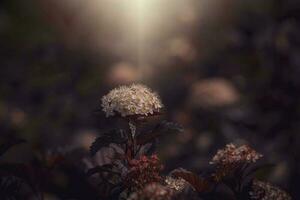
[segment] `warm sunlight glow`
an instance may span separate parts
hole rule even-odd
[[[109,55],[114,57],[120,62],[125,62],[139,69],[139,77],[149,77],[157,71],[155,66],[167,66],[171,59],[178,58],[186,62],[192,62],[199,56],[198,52],[190,38],[195,31],[201,29],[202,25],[213,19],[215,15],[222,13],[222,9],[230,4],[221,4],[222,0],[126,0],[96,0],[92,1],[78,0],[43,0],[45,9],[49,15],[48,17],[55,26],[57,27],[66,43],[78,48],[84,47],[91,50],[97,54],[101,54],[103,50]]]

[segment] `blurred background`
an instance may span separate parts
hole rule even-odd
[[[171,139],[165,138],[160,142],[159,153],[165,165],[165,171],[180,167],[199,172],[208,167],[208,162],[218,149],[231,142],[238,144],[249,144],[263,154],[266,161],[275,165],[266,170],[261,176],[289,191],[296,200],[300,195],[300,152],[300,1],[294,0],[156,0],[1,0],[0,5],[0,129],[1,139],[19,137],[27,140],[29,144],[11,150],[3,159],[11,161],[25,161],[33,157],[33,152],[80,147],[86,150],[99,133],[110,126],[103,113],[95,114],[95,110],[99,109],[101,97],[111,89],[119,85],[135,82],[143,82],[158,92],[166,108],[166,118],[184,125],[185,132]]]

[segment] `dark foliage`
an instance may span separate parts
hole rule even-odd
[[[90,153],[93,157],[101,148],[105,147],[107,147],[111,144],[116,144],[121,145],[125,143],[126,141],[125,137],[124,132],[123,130],[114,130],[104,133],[96,139],[93,143],[90,148]]]
[[[12,147],[19,144],[25,143],[26,141],[22,139],[11,139],[10,141],[6,142],[5,143],[0,145],[0,156],[1,156],[7,152],[5,151],[7,151]]]
[[[181,178],[188,182],[190,184],[191,184],[194,189],[199,193],[208,193],[212,186],[209,184],[213,184],[207,181],[209,180],[207,180],[191,172],[181,168],[180,169],[176,169],[171,172],[171,175],[173,175],[176,177]]]

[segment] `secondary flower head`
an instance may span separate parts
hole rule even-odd
[[[147,116],[159,111],[163,106],[160,99],[158,95],[146,86],[139,84],[133,84],[129,86],[121,86],[110,91],[107,95],[103,96],[102,101],[102,106],[103,110],[106,114],[106,117],[113,116],[117,113],[123,117],[137,115]]]
[[[253,183],[252,188],[252,192],[251,190],[250,195],[251,199],[258,200],[291,200],[291,197],[284,191],[277,187],[270,184],[269,183],[256,180],[254,180]]]
[[[188,186],[188,184],[184,179],[180,178],[174,178],[170,176],[167,176],[165,180],[165,182],[168,187],[177,191],[181,191]]]
[[[241,162],[250,163],[254,163],[263,156],[248,146],[247,145],[243,145],[239,147],[237,147],[233,144],[227,144],[225,148],[221,150],[219,150],[210,163],[211,164],[224,165],[228,165],[236,163],[243,163]]]

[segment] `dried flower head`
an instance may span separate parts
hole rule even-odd
[[[250,195],[251,199],[258,200],[291,200],[291,198],[289,194],[277,187],[270,184],[269,183],[257,180],[254,180],[253,183],[252,188],[252,192],[251,190]]]
[[[146,86],[139,84],[133,84],[129,86],[122,86],[118,88],[111,90],[107,95],[103,96],[102,101],[102,106],[103,110],[106,114],[106,117],[113,116],[117,113],[123,117],[135,115],[141,115],[146,116],[160,111],[163,106],[159,97],[159,96]]]
[[[184,179],[180,178],[174,178],[170,176],[167,176],[165,180],[165,182],[167,186],[168,187],[177,191],[181,191],[186,187],[187,187],[188,184]]]
[[[227,144],[225,148],[221,150],[219,150],[210,163],[211,164],[222,165],[226,165],[238,163],[255,163],[256,161],[262,157],[262,155],[257,152],[253,149],[246,145],[243,145],[239,147],[237,147],[233,144]]]
[[[147,185],[142,189],[138,191],[133,193],[129,196],[128,200],[171,200],[173,195],[173,190],[158,183],[151,183]]]
[[[162,178],[160,175],[160,173],[163,167],[160,163],[159,158],[155,155],[153,155],[149,157],[145,156],[142,156],[138,159],[131,160],[129,163],[129,171],[125,179],[125,182],[127,186],[132,188],[133,189],[140,189],[144,187],[146,185],[150,183],[157,182],[162,182]]]

